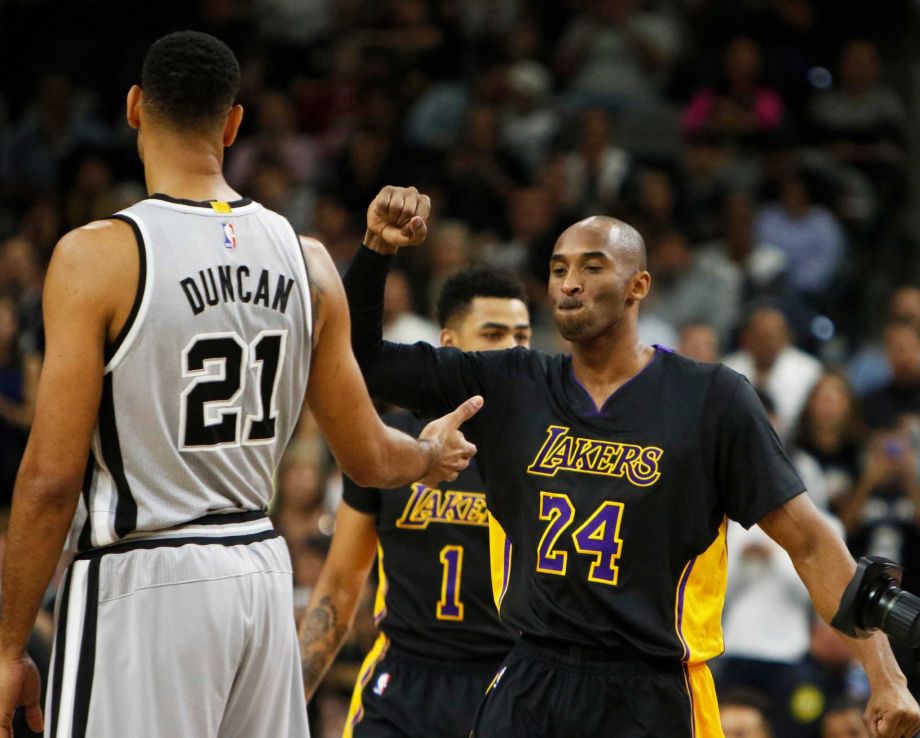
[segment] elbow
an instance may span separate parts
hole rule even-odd
[[[14,494],[16,499],[21,501],[24,499],[33,504],[39,505],[44,510],[49,510],[72,507],[81,492],[84,470],[68,470],[59,466],[30,463],[24,459],[17,478]]]

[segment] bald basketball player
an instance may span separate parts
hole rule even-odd
[[[759,525],[788,551],[820,614],[830,620],[856,567],[846,548],[808,498],[752,387],[742,376],[721,365],[698,363],[661,348],[639,342],[637,316],[651,285],[642,237],[629,224],[607,217],[590,217],[563,231],[550,258],[549,296],[558,330],[572,345],[572,355],[551,356],[522,348],[501,352],[465,353],[451,348],[389,344],[381,338],[381,313],[387,270],[399,243],[389,236],[397,224],[420,222],[417,190],[387,187],[372,202],[366,239],[344,279],[353,318],[353,346],[373,396],[424,414],[439,413],[473,392],[485,396],[485,407],[465,428],[480,449],[476,464],[484,479],[490,519],[511,544],[492,548],[506,552],[508,574],[499,604],[501,616],[521,630],[522,637],[498,672],[477,717],[473,735],[482,738],[552,736],[616,736],[620,738],[722,736],[715,692],[706,662],[722,652],[721,615],[725,586],[726,520]],[[867,672],[874,692],[866,714],[876,736],[903,738],[920,729],[920,712],[883,636],[851,643]]]

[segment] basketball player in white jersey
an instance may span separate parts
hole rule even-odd
[[[22,703],[30,726],[51,738],[304,738],[308,733],[292,605],[291,566],[286,547],[265,516],[275,470],[306,400],[344,471],[367,486],[397,486],[423,477],[453,479],[476,450],[456,429],[482,405],[477,397],[423,430],[421,442],[383,426],[373,409],[351,350],[347,303],[331,260],[320,243],[298,237],[284,218],[233,192],[220,174],[224,150],[235,139],[243,111],[234,101],[239,81],[239,64],[225,44],[205,34],[182,32],[159,39],[146,56],[141,83],[128,94],[128,121],[136,129],[150,197],[111,218],[73,231],[60,240],[48,269],[44,301],[47,347],[34,425],[16,485],[3,574],[0,626],[0,738],[9,738],[12,711]],[[39,675],[23,650],[41,598],[58,560],[75,512],[74,558],[58,596],[55,646],[44,717],[39,709]],[[423,239],[428,203],[420,200],[418,214],[399,226],[406,243]]]

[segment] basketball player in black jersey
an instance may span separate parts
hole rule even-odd
[[[307,732],[290,592],[289,558],[263,513],[271,493],[270,476],[293,428],[275,424],[251,446],[220,442],[224,430],[239,433],[243,417],[256,413],[257,396],[250,379],[250,394],[243,393],[242,350],[229,337],[234,331],[278,325],[281,313],[249,300],[212,307],[202,316],[186,305],[179,283],[144,282],[147,248],[125,217],[92,223],[65,235],[54,250],[44,287],[46,350],[32,430],[15,486],[3,568],[0,628],[0,738],[9,738],[13,709],[22,704],[31,729],[42,730],[38,673],[24,649],[40,602],[57,564],[86,479],[114,478],[112,510],[99,503],[92,513],[104,521],[114,515],[113,538],[131,536],[130,542],[109,550],[86,550],[69,569],[61,595],[56,641],[47,736],[80,738],[261,736],[301,738]],[[397,486],[421,477],[454,478],[475,450],[455,429],[479,407],[476,398],[426,430],[422,443],[384,425],[374,411],[349,345],[349,322],[343,289],[329,254],[319,242],[257,227],[248,247],[280,255],[307,273],[291,302],[288,356],[311,357],[306,400],[342,467],[366,484]],[[253,209],[224,180],[221,169],[225,148],[234,142],[243,114],[238,104],[239,66],[229,47],[205,33],[181,32],[162,38],[148,50],[140,82],[127,95],[127,119],[137,134],[148,190],[169,201],[176,234],[185,222],[194,233],[203,211],[232,217],[235,206]],[[120,427],[145,427],[172,456],[172,466],[143,445],[118,447],[109,363],[114,344],[136,348],[141,334],[170,348],[170,338],[196,328],[205,319],[237,352],[221,358],[206,351],[197,370],[177,351],[165,351],[138,372],[116,375],[143,398],[119,412]],[[139,510],[177,490],[169,484],[179,467],[191,469],[182,504],[169,506],[176,519],[157,529],[141,528]],[[257,485],[260,500],[238,505],[236,491],[213,484],[215,469],[232,473],[247,463],[262,470],[268,483]],[[222,231],[217,220],[213,238],[183,243],[185,259],[205,252],[228,262],[236,244],[232,226]],[[169,421],[194,389],[197,412],[205,417],[192,449],[178,443],[184,432]],[[307,380],[287,364],[278,400],[293,425],[305,396],[283,388],[303,387]],[[227,596],[215,614],[214,591],[195,572],[220,565],[231,572],[208,580],[226,583],[219,593],[233,594],[234,583],[249,583],[246,600]],[[149,488],[123,473],[129,461],[147,472]],[[195,385],[220,360],[225,377]],[[157,310],[175,306],[175,320],[150,321]],[[182,235],[153,244],[167,254]],[[194,521],[197,538],[182,540],[182,528]],[[220,538],[223,527],[258,533]],[[204,406],[221,405],[218,420],[208,419]],[[185,608],[169,607],[170,596],[186,598]],[[116,616],[124,612],[137,601],[135,617]],[[151,308],[132,326],[141,304]],[[267,365],[267,356],[256,352],[255,365]],[[265,688],[256,710],[248,702]],[[203,493],[225,497],[214,506]],[[255,632],[253,653],[248,653],[249,634]]]
[[[346,722],[345,738],[392,738],[418,736],[465,738],[471,729],[476,710],[493,675],[512,646],[516,634],[498,618],[494,597],[500,597],[506,571],[496,571],[494,585],[490,576],[488,518],[482,482],[473,464],[451,484],[434,487],[419,483],[389,491],[359,487],[346,478],[331,549],[311,597],[301,636],[305,688],[309,699],[344,639],[376,552],[379,576],[375,615],[382,634],[362,666]],[[509,273],[484,267],[474,267],[457,273],[446,282],[437,301],[442,344],[467,351],[503,349],[529,345],[530,325],[523,289]],[[405,412],[384,417],[387,422],[412,435],[425,423]]]
[[[722,735],[713,683],[705,662],[722,651],[720,619],[725,587],[726,518],[762,526],[790,555],[822,618],[830,620],[856,567],[844,545],[810,501],[748,381],[724,366],[693,362],[660,347],[641,345],[637,332],[638,310],[651,285],[642,238],[630,225],[607,217],[588,218],[562,232],[550,260],[549,295],[559,333],[571,342],[572,356],[550,356],[520,348],[503,352],[465,353],[453,348],[388,344],[381,337],[382,294],[395,242],[388,237],[398,225],[419,226],[427,214],[427,199],[413,189],[384,188],[369,208],[366,240],[344,277],[353,321],[353,345],[373,396],[430,415],[475,391],[486,396],[484,410],[464,426],[479,448],[477,464],[485,485],[490,513],[509,539],[510,585],[500,604],[500,614],[522,629],[522,637],[498,672],[478,714],[474,737],[613,736],[620,738],[714,738]],[[874,736],[909,737],[920,727],[920,713],[883,635],[850,643],[867,672],[873,692],[865,714]]]

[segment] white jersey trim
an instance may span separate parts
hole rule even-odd
[[[146,262],[146,274],[140,306],[124,339],[113,357],[105,366],[104,372],[109,373],[115,369],[131,348],[144,321],[150,305],[153,290],[155,267],[150,241],[149,233],[144,223],[136,214],[124,210],[116,214],[128,219],[135,224],[141,237],[139,246],[143,249]]]
[[[147,198],[141,202],[147,205],[199,216],[226,218],[251,214],[262,208],[261,204],[255,201],[251,201],[244,205],[232,207],[229,212],[222,212],[210,207],[205,207],[200,204],[188,204],[155,198]]]

